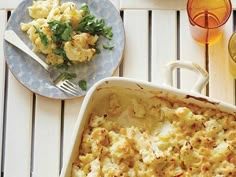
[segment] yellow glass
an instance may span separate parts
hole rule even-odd
[[[223,26],[227,21],[231,14],[232,8],[231,1],[229,0],[188,0],[187,5],[187,11],[190,23],[190,30],[192,35],[195,40],[201,43],[207,44],[211,44],[215,42],[221,37],[222,33]]]
[[[230,38],[228,45],[229,55],[229,63],[228,61],[229,66],[229,70],[231,74],[235,79],[236,77],[236,33],[233,33],[231,37]]]

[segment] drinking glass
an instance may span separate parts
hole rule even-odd
[[[228,46],[229,56],[228,65],[229,63],[229,70],[231,74],[235,79],[236,77],[236,32],[234,32],[231,36],[229,40]]]
[[[188,16],[190,23],[190,30],[192,35],[195,40],[201,43],[207,44],[211,44],[215,42],[220,38],[222,34],[222,30],[224,25],[230,17],[232,9],[231,1],[229,0],[188,0],[187,5],[187,10]]]

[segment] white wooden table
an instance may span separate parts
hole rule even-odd
[[[209,72],[210,78],[209,83],[207,88],[203,90],[203,94],[235,105],[235,81],[229,73],[228,68],[228,53],[227,46],[229,38],[233,31],[236,22],[233,18],[234,12],[225,27],[223,38],[215,44],[209,46],[199,44],[192,39],[189,29],[189,24],[186,11],[186,0],[111,0],[114,4],[121,12],[126,33],[126,44],[123,61],[116,75],[144,80],[161,84],[163,82],[162,69],[165,64],[172,60],[183,60],[192,61],[199,64]],[[11,14],[11,10],[15,9],[21,0],[1,0],[0,5],[0,113],[0,168],[2,177],[58,177],[63,164],[64,156],[67,151],[68,145],[73,129],[83,98],[63,101],[64,100],[54,100],[36,95],[29,91],[18,82],[7,68],[4,58],[2,41],[5,27],[7,23],[7,19]],[[188,71],[181,71],[177,73],[176,86],[182,89],[190,90],[196,79],[196,75]],[[236,0],[232,1],[234,9],[236,6]]]

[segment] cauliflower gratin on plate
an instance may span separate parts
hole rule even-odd
[[[20,26],[22,31],[27,32],[32,43],[34,47],[34,51],[39,52],[46,54],[46,62],[50,65],[56,65],[72,63],[86,62],[90,61],[98,49],[94,48],[100,34],[107,38],[111,40],[113,35],[111,27],[105,26],[105,23],[103,19],[96,19],[96,17],[91,14],[89,8],[86,4],[82,4],[79,9],[74,2],[65,2],[60,5],[58,0],[44,0],[42,1],[33,1],[33,5],[28,7],[29,14],[34,20],[28,23],[21,23]]]
[[[72,177],[175,177],[236,177],[236,116],[210,108],[206,108],[191,104],[156,96],[149,96],[140,91],[139,95],[133,92],[138,92],[131,89],[121,89],[118,87],[114,87],[98,90],[97,94],[102,95],[90,109],[88,122],[83,132],[77,159],[72,166]]]
[[[25,0],[19,5],[11,16],[6,30],[14,30],[20,38],[48,64],[56,68],[63,73],[66,79],[70,79],[81,87],[82,91],[80,96],[84,95],[89,88],[97,81],[112,75],[121,62],[124,46],[124,32],[123,23],[119,12],[109,0],[95,0],[91,1],[87,0],[39,0],[35,1],[29,0]],[[28,56],[24,55],[10,44],[4,42],[4,51],[8,65],[14,75],[22,84],[34,92],[47,97],[64,99],[72,97],[67,95],[54,86],[46,72]]]

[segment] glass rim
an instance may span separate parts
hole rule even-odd
[[[231,58],[235,63],[236,61],[236,60],[233,59],[232,53],[230,49],[230,47],[232,43],[233,38],[236,36],[236,32],[233,32],[233,33],[230,37],[228,44],[228,48],[229,54]]]
[[[229,4],[229,13],[226,19],[219,24],[218,26],[209,28],[207,29],[214,29],[218,28],[222,26],[227,22],[231,15],[232,11],[232,5],[231,0],[228,0]],[[191,8],[188,8],[189,7],[191,6],[188,4],[190,4],[190,0],[188,0],[187,3],[187,11],[188,16],[190,23],[199,27],[206,29],[204,26],[200,25],[197,23],[193,23],[194,21],[191,15],[190,16],[190,12],[189,9]]]

